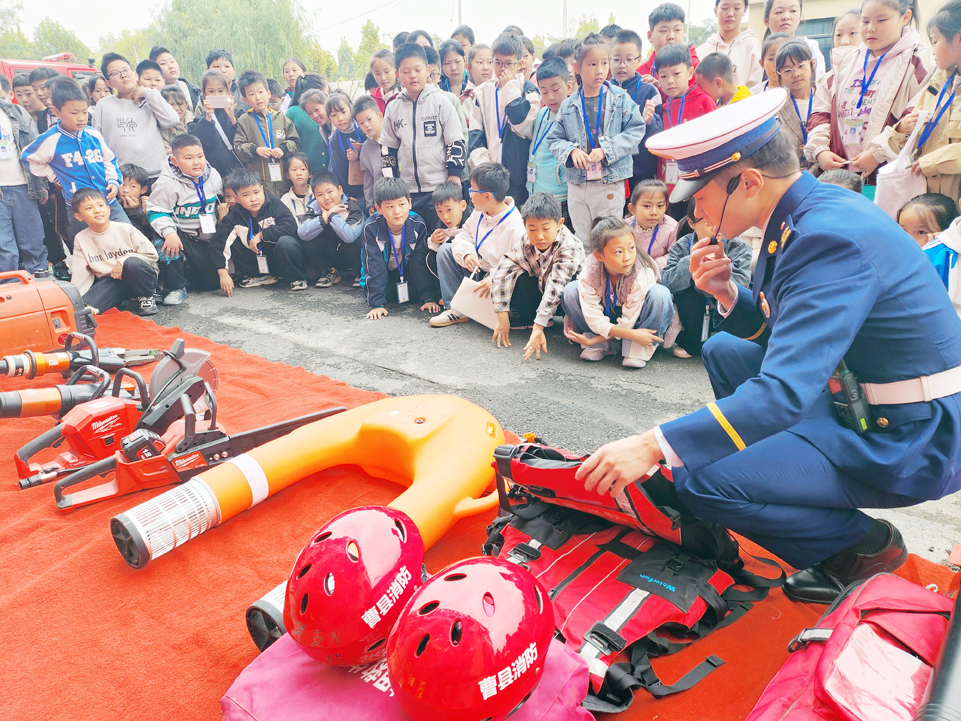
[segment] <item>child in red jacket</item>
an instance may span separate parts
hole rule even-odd
[[[667,98],[661,108],[664,129],[666,130],[703,115],[716,109],[716,105],[712,98],[696,85],[690,84],[694,76],[690,52],[684,45],[668,44],[656,53],[655,60],[660,88]],[[678,169],[675,161],[662,158],[659,162],[658,178],[668,185],[668,197],[678,181]],[[676,220],[675,211],[683,218],[687,211],[683,203],[676,208],[672,206],[669,212]]]

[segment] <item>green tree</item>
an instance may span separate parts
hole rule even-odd
[[[536,35],[531,39],[534,46],[535,54],[538,58],[542,57],[545,49],[556,41],[553,37],[546,37],[543,35]]]
[[[119,34],[112,33],[102,36],[99,40],[100,55],[110,52],[115,52],[124,56],[134,67],[141,61],[148,58],[150,49],[161,42],[161,37],[151,28],[144,28],[137,30],[126,29]],[[188,72],[182,68],[182,72],[186,74]]]
[[[382,48],[387,46],[383,44],[380,38],[380,29],[374,24],[372,20],[368,19],[362,28],[361,33],[361,40],[357,50],[354,56],[354,60],[356,72],[360,73],[359,77],[355,77],[349,78],[361,80],[369,69],[373,53]]]
[[[717,21],[712,19],[708,19],[697,25],[693,24],[688,26],[688,41],[697,47],[706,42],[712,33],[717,32]]]
[[[613,12],[611,12],[610,16],[609,16],[607,24],[612,25],[616,24],[615,17]]]
[[[19,2],[11,2],[0,0],[0,57],[14,59],[39,59],[41,55],[23,32],[21,28],[21,14],[24,6]]]
[[[42,56],[52,55],[67,52],[73,53],[79,62],[85,62],[93,56],[93,51],[74,33],[66,28],[57,21],[50,18],[44,18],[37,26],[34,33],[33,43]]]
[[[358,79],[357,68],[353,51],[345,37],[343,37],[337,53],[337,71],[335,76],[337,80],[354,80]]]
[[[336,73],[337,67],[337,61],[333,54],[329,51],[323,48],[315,41],[311,40],[308,45],[308,50],[303,60],[309,71],[318,73],[329,79],[333,79]]]
[[[594,14],[585,14],[573,19],[571,24],[575,29],[574,33],[570,36],[576,39],[581,39],[590,33],[599,31],[600,27],[598,19]]]
[[[241,2],[212,3],[207,0],[170,0],[157,11],[147,27],[118,35],[108,35],[101,39],[101,51],[125,51],[131,61],[145,57],[153,44],[161,43],[175,52],[184,77],[197,81],[206,68],[205,59],[210,49],[223,48],[232,54],[238,74],[249,67],[257,69],[269,77],[279,78],[285,61],[290,58],[302,59],[310,71],[331,70],[330,53],[324,53],[310,32],[311,19],[296,0],[245,0]],[[314,66],[315,62],[324,62],[325,68]]]

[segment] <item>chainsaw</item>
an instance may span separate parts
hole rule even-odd
[[[163,350],[128,350],[120,348],[99,349],[91,337],[76,333],[67,334],[64,350],[45,353],[38,353],[28,350],[21,354],[7,356],[0,359],[0,376],[19,377],[30,379],[49,373],[59,372],[66,376],[84,366],[94,366],[112,374],[122,369],[148,364],[161,360],[164,356]],[[79,342],[76,348],[86,347],[86,351],[76,350],[73,344],[75,340]]]
[[[263,444],[281,437],[302,426],[345,411],[345,407],[335,407],[242,433],[228,435],[216,419],[216,402],[209,407],[209,423],[205,429],[199,431],[197,414],[188,398],[182,395],[180,402],[183,415],[161,435],[142,426],[121,440],[120,449],[111,456],[72,473],[57,482],[54,491],[58,511],[68,513],[79,507],[133,492],[183,482],[213,466],[235,458]],[[110,479],[65,495],[65,490],[95,479],[106,479]]]
[[[90,400],[75,405],[63,415],[62,422],[18,450],[14,458],[22,490],[54,480],[113,454],[122,439],[140,428],[163,434],[182,414],[181,400],[185,395],[192,404],[209,406],[218,383],[217,373],[210,361],[208,352],[184,348],[184,340],[178,339],[155,368],[148,387],[140,375],[126,368],[117,371],[110,395],[104,395],[109,377],[102,369],[87,366],[91,373],[102,374],[101,381]],[[67,447],[52,461],[40,463],[30,461],[40,452],[49,448],[58,448],[65,443]],[[123,390],[123,378],[130,378],[138,390],[135,395]],[[94,385],[87,383],[69,387],[82,388]],[[0,394],[0,409],[2,405],[4,394]],[[75,376],[85,371],[79,368]]]

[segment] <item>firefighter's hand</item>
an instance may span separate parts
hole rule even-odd
[[[576,479],[584,482],[584,486],[587,491],[595,490],[601,495],[609,493],[616,498],[630,484],[643,477],[663,456],[653,430],[640,435],[632,436],[604,445],[581,465],[576,474]]]

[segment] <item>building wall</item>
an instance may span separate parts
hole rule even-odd
[[[833,30],[833,19],[850,8],[859,7],[857,3],[850,0],[807,0],[803,4],[802,23],[799,33],[819,38],[825,58],[829,63],[829,50],[833,43],[830,38]],[[756,0],[751,3],[747,26],[753,30],[759,39],[763,39],[765,28],[763,21],[763,11],[764,3],[760,0]],[[939,0],[919,0],[921,20],[922,37],[927,42],[927,35],[924,29],[927,22],[937,11],[943,3]]]

